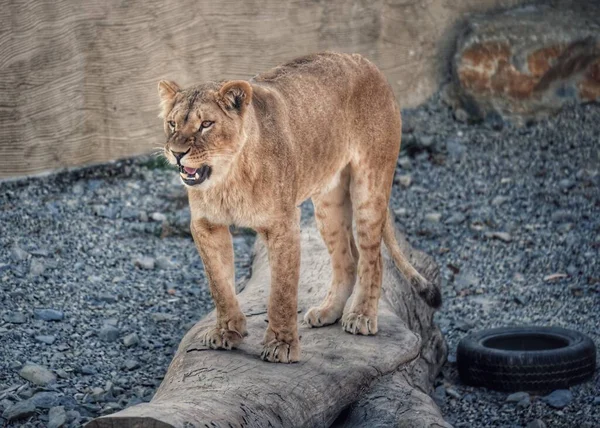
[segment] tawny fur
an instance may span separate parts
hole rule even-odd
[[[425,280],[408,262],[395,241],[388,205],[401,136],[400,112],[393,93],[383,74],[371,63],[359,55],[324,53],[299,58],[247,81],[211,82],[183,90],[173,82],[159,82],[159,91],[167,141],[164,153],[171,163],[177,163],[172,152],[190,152],[181,159],[182,165],[195,168],[210,164],[213,173],[208,180],[196,186],[187,186],[192,217],[191,231],[204,264],[217,312],[217,325],[205,333],[203,341],[210,347],[232,349],[246,336],[246,321],[235,296],[233,249],[228,226],[234,224],[255,229],[265,241],[268,249],[272,284],[268,307],[268,325],[264,338],[263,359],[276,362],[297,362],[300,356],[297,322],[297,293],[300,259],[299,204],[310,196],[313,200],[317,225],[331,256],[333,275],[328,295],[321,305],[308,311],[303,319],[312,326],[318,327],[342,320],[343,330],[355,334],[375,334],[377,330],[377,311],[382,279],[381,243],[383,238],[398,267],[430,304],[440,305],[439,291]],[[347,300],[354,290],[354,298],[347,313],[342,313]],[[212,123],[209,129],[201,129],[201,123]],[[353,232],[353,220],[356,227],[357,244]]]

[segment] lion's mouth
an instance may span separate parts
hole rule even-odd
[[[185,184],[191,186],[198,185],[205,181],[210,177],[212,170],[209,165],[204,165],[199,168],[194,168],[181,166],[179,167],[180,175],[182,179]]]

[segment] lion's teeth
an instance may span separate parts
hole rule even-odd
[[[199,175],[197,172],[194,176],[197,181],[199,179]]]

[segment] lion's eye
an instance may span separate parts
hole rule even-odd
[[[175,129],[176,123],[173,121],[168,121],[168,125],[172,131]]]
[[[201,124],[201,129],[206,129],[211,127],[214,123],[215,122],[209,121],[203,121]]]

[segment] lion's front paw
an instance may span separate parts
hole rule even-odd
[[[335,311],[330,307],[313,307],[305,314],[304,319],[305,322],[312,327],[320,327],[332,324],[336,322],[339,318],[340,314]]]
[[[261,357],[264,361],[273,362],[290,363],[299,361],[300,351],[299,341],[297,339],[289,343],[275,339],[264,345]]]
[[[373,335],[377,333],[377,316],[370,316],[353,312],[345,314],[342,318],[342,326],[345,331],[352,334]]]
[[[217,327],[213,327],[202,333],[201,339],[201,343],[206,346],[213,349],[225,349],[230,350],[237,347],[243,341],[243,336],[237,331]]]
[[[280,333],[276,333],[268,327],[263,340],[263,349],[261,357],[264,361],[273,362],[290,363],[299,361],[300,353],[300,347],[297,332]]]

